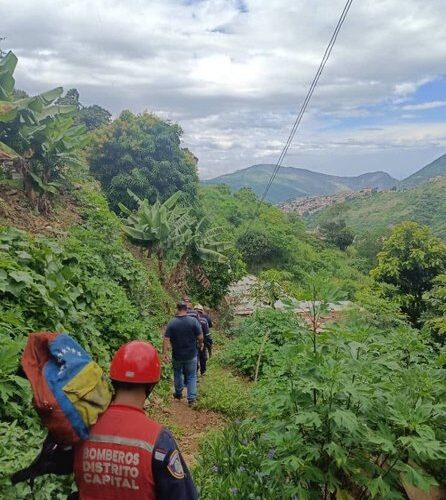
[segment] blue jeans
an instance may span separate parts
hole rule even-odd
[[[177,396],[181,396],[185,384],[187,388],[187,397],[188,401],[193,401],[196,399],[197,391],[197,357],[187,361],[180,361],[173,359],[172,362],[174,374],[174,382],[175,392]]]

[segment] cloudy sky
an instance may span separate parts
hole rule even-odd
[[[59,85],[78,88],[83,104],[99,104],[117,115],[123,108],[138,112],[149,110],[180,124],[184,131],[183,141],[199,158],[200,176],[208,178],[259,163],[276,162],[346,0],[15,0],[0,0],[0,23],[1,49],[13,49],[20,59],[16,74],[17,86],[33,93]],[[399,178],[403,178],[446,151],[446,0],[355,0],[310,106],[284,164],[340,175],[354,175],[373,170],[384,170]]]

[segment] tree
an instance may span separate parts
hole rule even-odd
[[[413,222],[402,222],[394,227],[390,236],[385,242],[382,251],[378,255],[378,266],[371,271],[371,275],[376,281],[390,284],[399,296],[402,311],[406,314],[413,325],[418,326],[421,314],[426,310],[426,304],[422,294],[432,289],[435,278],[446,270],[446,245],[432,234],[429,228]]]
[[[426,311],[423,317],[424,325],[431,333],[435,341],[444,346],[446,343],[446,274],[441,274],[435,278],[432,289],[424,294],[423,298],[426,304]]]
[[[75,126],[73,114],[75,107],[56,103],[63,91],[61,86],[35,96],[29,97],[24,92],[14,92],[15,81],[13,76],[17,63],[17,56],[10,52],[0,60],[0,150],[13,160],[14,168],[22,175],[25,192],[34,207],[43,212],[47,212],[50,206],[51,196],[58,192],[62,181],[66,180],[66,174],[69,168],[80,163],[79,152],[87,143],[84,126]]]
[[[98,105],[95,104],[90,106],[83,106],[80,110],[78,116],[78,121],[84,124],[89,131],[91,131],[103,125],[110,123],[112,115],[109,111],[105,109]]]
[[[177,125],[166,122],[152,114],[146,113],[137,115],[125,110],[118,119],[96,131],[89,154],[91,171],[100,182],[108,198],[111,207],[117,211],[120,202],[132,209],[137,207],[135,200],[127,194],[127,189],[131,189],[139,198],[147,198],[152,205],[158,199],[162,202],[179,190],[183,191],[191,201],[195,199],[198,185],[197,160],[189,150],[181,147],[182,129]]]
[[[128,215],[124,228],[125,234],[138,244],[148,249],[148,255],[156,254],[160,278],[168,284],[171,288],[180,282],[181,288],[185,289],[187,276],[192,272],[204,288],[211,286],[202,265],[207,262],[212,262],[222,264],[227,264],[227,258],[223,253],[233,246],[220,238],[221,234],[220,228],[210,226],[206,218],[198,220],[194,217],[191,209],[180,202],[183,193],[178,191],[162,203],[158,200],[151,206],[147,199],[142,200],[129,190],[129,195],[138,203],[138,210],[134,213],[122,204],[120,204],[121,210]],[[168,259],[173,268],[166,281],[165,264]]]
[[[362,261],[361,270],[366,273],[367,273],[377,265],[377,255],[382,250],[384,242],[390,231],[379,229],[373,229],[356,236],[354,242],[353,246],[357,253],[357,255]]]
[[[79,101],[80,96],[78,90],[74,88],[70,88],[66,93],[65,96],[62,96],[57,99],[56,104],[66,105],[70,105],[75,107],[78,111],[81,107],[81,105]]]
[[[327,242],[336,246],[341,250],[344,251],[353,243],[354,237],[354,233],[351,228],[346,226],[346,223],[344,219],[337,219],[332,220],[328,220],[320,224],[319,229],[322,236]]]
[[[271,238],[266,234],[255,229],[244,232],[238,239],[236,245],[249,267],[254,268],[259,268],[266,263],[277,259],[282,254],[282,249],[274,244]]]
[[[74,106],[76,109],[75,120],[77,124],[84,124],[89,131],[93,130],[105,124],[110,123],[112,114],[109,111],[96,104],[89,106],[84,106],[80,101],[80,96],[78,90],[74,88],[67,90],[66,95],[56,100],[57,104],[70,105]]]
[[[136,243],[147,248],[149,258],[154,253],[158,260],[159,272],[161,279],[164,275],[164,261],[169,251],[173,250],[189,229],[188,224],[189,220],[187,211],[177,204],[182,193],[178,191],[163,203],[158,200],[151,206],[147,199],[142,200],[129,190],[129,195],[133,198],[138,205],[138,210],[134,213],[122,204],[120,204],[120,210],[128,215],[124,229],[125,234]]]

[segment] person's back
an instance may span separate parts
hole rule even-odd
[[[76,448],[74,468],[76,482],[82,495],[80,499],[115,499],[119,497],[121,500],[140,499],[155,499],[155,485],[152,465],[154,448],[162,427],[156,423],[147,418],[142,410],[136,407],[112,404],[91,429],[89,439],[83,442]]]
[[[36,467],[27,478],[31,479],[44,474],[74,474],[78,490],[69,495],[69,499],[92,500],[196,500],[198,496],[190,474],[173,437],[167,429],[147,417],[144,412],[144,403],[161,377],[161,366],[157,350],[148,341],[131,341],[121,346],[115,354],[110,365],[110,377],[115,393],[113,402],[89,430],[89,437],[70,448],[56,443],[48,436],[43,445],[41,452],[35,461]],[[28,468],[18,473],[28,472]]]
[[[80,500],[91,500],[95,499],[108,500],[149,500],[173,498],[184,499],[197,498],[187,467],[177,449],[176,444],[169,431],[146,416],[141,408],[125,404],[112,404],[91,429],[89,438],[76,448],[74,468],[75,477],[80,493]]]
[[[185,361],[194,358],[197,354],[197,337],[201,332],[201,326],[196,318],[188,315],[183,316],[176,316],[170,320],[167,326],[166,331],[171,343],[172,349],[172,358],[178,361]]]
[[[165,330],[163,344],[163,359],[166,363],[168,359],[167,353],[170,346],[172,350],[172,363],[174,374],[174,384],[175,388],[174,397],[179,400],[181,399],[184,386],[186,385],[188,402],[191,407],[194,405],[197,393],[197,354],[199,349],[202,349],[203,343],[203,334],[201,326],[198,320],[194,317],[188,315],[187,310],[187,305],[184,301],[180,301],[177,305],[177,309],[175,317],[170,320]]]

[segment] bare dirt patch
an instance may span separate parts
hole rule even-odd
[[[207,410],[192,409],[188,407],[186,398],[180,401],[173,399],[167,406],[162,404],[161,400],[154,397],[148,410],[150,417],[163,425],[172,431],[186,462],[189,467],[194,464],[195,460],[197,459],[200,441],[206,432],[221,427],[225,424],[225,420],[223,416],[217,413]]]
[[[72,198],[66,195],[61,197],[57,204],[50,213],[45,215],[37,213],[30,205],[24,193],[21,189],[5,186],[0,184],[0,225],[10,225],[30,232],[34,234],[41,234],[51,236],[58,235],[65,232],[70,226],[76,225],[81,222],[81,218],[78,213],[78,208]]]

